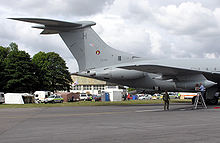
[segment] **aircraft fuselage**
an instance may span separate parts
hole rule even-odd
[[[115,83],[135,88],[140,88],[150,90],[148,91],[155,90],[160,90],[165,91],[163,90],[174,91],[194,91],[196,84],[202,83],[207,88],[217,84],[220,79],[215,78],[215,81],[212,81],[212,79],[201,74],[183,75],[177,75],[176,79],[169,77],[162,76],[161,74],[145,72],[143,71],[132,70],[117,68],[123,66],[133,65],[134,63],[122,63],[124,64],[117,65],[85,71],[86,72],[76,73],[79,75],[85,76],[97,79]],[[164,60],[145,60],[135,61],[135,65],[136,64],[143,64],[141,63],[148,64],[146,63],[154,64],[163,65],[171,67],[175,67],[199,71],[203,72],[220,73],[220,63],[218,59],[166,59]]]

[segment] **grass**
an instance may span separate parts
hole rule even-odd
[[[132,100],[128,101],[106,102],[92,102],[88,101],[74,102],[58,103],[54,104],[49,103],[49,104],[15,104],[0,104],[0,109],[3,108],[32,108],[49,107],[63,107],[80,106],[105,106],[124,105],[133,105],[150,104],[163,104],[163,101],[161,100]],[[191,103],[191,100],[187,99],[182,100],[178,99],[171,99],[171,103]]]

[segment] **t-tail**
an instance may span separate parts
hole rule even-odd
[[[105,43],[91,27],[97,23],[90,21],[82,21],[73,23],[61,21],[47,19],[29,18],[10,18],[10,19],[40,24],[39,26],[33,26],[33,28],[43,29],[44,30],[40,33],[43,34],[59,34],[77,61],[77,62],[79,66],[79,71],[86,71],[97,68],[110,66],[122,63],[129,62],[134,58],[134,56],[112,48]]]

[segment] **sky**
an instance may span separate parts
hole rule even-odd
[[[12,42],[17,43],[20,50],[24,50],[32,56],[40,51],[47,52],[57,52],[66,62],[70,72],[73,73],[78,71],[78,66],[76,61],[64,43],[58,35],[40,35],[41,30],[31,28],[34,24],[20,22],[7,19],[8,18],[47,18],[72,22],[86,20],[95,21],[96,25],[92,27],[107,44],[112,47],[119,50],[150,59],[161,58],[159,59],[170,58],[174,59],[181,58],[220,58],[220,46],[218,42],[220,41],[220,0],[131,0],[46,0],[36,0],[32,1],[28,0],[21,0],[17,1],[13,0],[0,0],[0,46],[7,46]]]

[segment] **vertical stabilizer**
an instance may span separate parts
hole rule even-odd
[[[108,66],[112,65],[117,64],[131,60],[131,55],[125,53],[114,49],[110,47],[105,43],[103,41],[91,27],[87,27],[87,28],[75,30],[70,32],[64,32],[60,33],[60,35],[73,55],[76,59],[79,65],[79,67],[80,71],[93,69],[95,68]]]
[[[95,22],[89,21],[82,21],[73,23],[69,22],[53,20],[49,19],[29,18],[10,18],[10,19],[40,24],[40,25],[32,27],[35,28],[42,29],[44,30],[40,33],[43,34],[59,34],[77,61],[79,66],[79,71],[84,71],[93,69],[103,67],[109,66],[122,63],[131,61],[133,57],[129,54],[119,51],[108,46],[97,34],[91,27],[91,26],[95,25]]]

